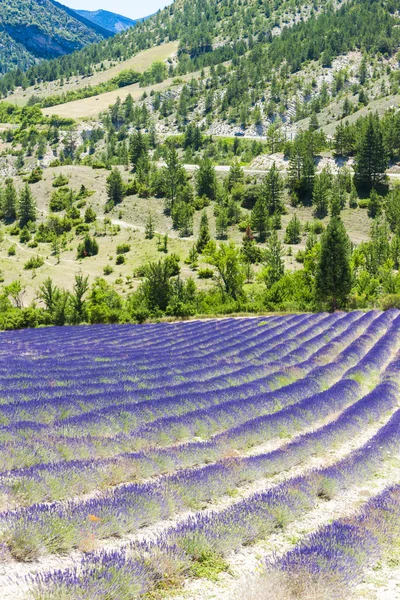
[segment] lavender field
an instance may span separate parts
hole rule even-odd
[[[0,598],[43,600],[221,599],[262,600],[400,598],[400,311],[308,314],[136,326],[130,325],[53,328],[2,333],[0,342]]]

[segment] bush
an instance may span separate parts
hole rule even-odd
[[[25,270],[29,270],[39,268],[44,265],[44,261],[43,257],[39,256],[35,256],[37,257],[32,257],[24,264],[24,268]]]
[[[214,272],[211,268],[202,268],[204,269],[199,269],[197,274],[198,274],[199,279],[209,279],[213,278]]]
[[[125,243],[124,243],[117,246],[116,251],[117,255],[125,254],[129,252],[131,250],[131,246],[129,244]]]
[[[110,265],[106,265],[103,269],[103,271],[104,275],[108,275],[112,274],[114,270],[112,266]]]
[[[119,265],[124,264],[125,262],[125,256],[120,254],[116,258],[116,264]]]
[[[33,184],[37,182],[42,180],[43,176],[43,172],[41,168],[37,167],[38,168],[33,169],[27,180],[27,181],[29,184]]]
[[[360,199],[358,202],[358,204],[359,208],[366,209],[370,208],[369,207],[370,202],[369,199]]]
[[[392,294],[385,296],[382,300],[382,310],[396,309],[400,309],[400,294]]]
[[[16,247],[17,246],[13,245],[9,247],[7,252],[8,254],[8,256],[15,256],[16,254]]]
[[[84,219],[86,224],[87,223],[91,223],[96,221],[97,217],[96,213],[92,207],[88,207],[85,212]]]
[[[99,248],[97,241],[91,237],[87,234],[83,242],[78,245],[77,258],[83,258],[91,256],[94,256],[98,254]]]
[[[68,185],[69,181],[67,177],[60,173],[53,181],[52,185],[55,189],[56,188],[62,187]]]
[[[89,225],[85,223],[81,223],[77,225],[75,230],[77,235],[80,235],[89,231]]]

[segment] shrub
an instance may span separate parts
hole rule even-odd
[[[83,258],[91,256],[94,256],[98,254],[99,248],[97,241],[89,235],[87,234],[85,237],[83,242],[78,245],[77,256],[79,258]]]
[[[125,256],[121,254],[119,254],[116,258],[116,264],[119,265],[124,264],[125,262]]]
[[[110,265],[106,265],[103,269],[103,271],[104,275],[108,275],[112,274],[114,270],[112,266]]]
[[[8,254],[8,256],[15,256],[16,254],[16,247],[17,246],[13,245],[9,247],[7,252]]]
[[[358,204],[359,208],[366,209],[368,209],[370,203],[369,199],[360,199],[358,202]]]
[[[43,172],[41,168],[37,167],[38,168],[33,169],[27,180],[27,181],[29,184],[33,184],[43,179]]]
[[[39,268],[44,265],[44,261],[43,257],[36,255],[38,256],[32,257],[24,264],[24,268],[25,270],[29,270]]]
[[[214,273],[214,271],[210,268],[204,268],[198,270],[198,277],[201,279],[210,279],[213,277]]]
[[[126,243],[121,243],[123,244],[118,245],[116,249],[117,256],[118,255],[125,254],[129,252],[131,248],[131,246],[130,245]]]
[[[62,187],[68,185],[69,180],[68,179],[67,177],[60,173],[53,181],[52,185],[55,189],[56,188]]]

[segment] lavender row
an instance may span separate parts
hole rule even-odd
[[[125,485],[101,496],[77,503],[35,505],[27,509],[22,509],[0,515],[0,524],[3,523],[3,530],[10,531],[10,539],[20,539],[23,531],[28,531],[30,539],[36,539],[38,544],[43,545],[50,551],[60,551],[57,531],[63,531],[62,548],[73,547],[79,544],[80,531],[84,530],[88,515],[93,514],[99,519],[96,531],[99,537],[109,537],[135,531],[144,525],[159,519],[164,519],[188,507],[193,508],[199,503],[212,500],[234,489],[239,485],[275,473],[284,468],[289,468],[323,447],[328,448],[344,440],[372,419],[378,419],[397,405],[398,386],[390,381],[379,386],[371,393],[346,411],[333,423],[316,432],[304,436],[283,449],[264,455],[233,460],[229,459],[206,467],[185,471],[160,479],[154,483]],[[355,392],[350,383],[337,387],[338,395]]]
[[[278,560],[268,561],[266,570],[268,578],[278,575],[281,591],[277,598],[285,598],[294,593],[300,594],[313,591],[316,595],[324,586],[325,596],[329,593],[329,597],[345,599],[349,597],[354,586],[360,582],[366,569],[374,566],[383,558],[387,557],[391,550],[397,547],[400,534],[400,484],[389,488],[368,502],[359,513],[354,516],[340,519],[319,529]]]
[[[136,432],[107,439],[103,437],[99,439],[88,435],[84,427],[84,438],[68,438],[68,444],[56,436],[44,436],[47,428],[43,425],[34,426],[30,424],[30,433],[36,437],[28,442],[24,431],[21,432],[20,437],[16,439],[12,429],[6,428],[1,429],[3,437],[8,429],[9,441],[2,444],[2,457],[5,465],[11,468],[43,462],[59,461],[61,459],[76,458],[109,456],[125,452],[131,452],[140,442]],[[270,412],[278,407],[298,402],[314,392],[318,392],[318,385],[314,381],[306,379],[278,391],[268,394],[256,394],[254,387],[248,386],[249,403],[256,407],[261,403],[264,411]],[[162,414],[166,412],[166,405],[175,404],[180,410],[186,398],[178,398],[155,403],[155,410]],[[383,318],[387,320],[388,316],[383,315],[378,319],[380,327],[384,328]],[[356,335],[360,331],[355,329],[351,335]],[[240,400],[239,403],[242,410],[244,400]],[[142,407],[134,406],[131,410],[137,410]],[[143,408],[148,408],[150,404],[146,404]]]
[[[149,592],[155,584],[154,566],[163,556],[174,572],[181,572],[206,556],[221,557],[227,556],[240,547],[266,537],[315,507],[328,490],[331,496],[343,489],[368,480],[387,458],[389,452],[398,451],[400,440],[400,411],[398,411],[382,429],[364,446],[353,452],[337,464],[288,481],[266,492],[257,494],[221,511],[207,514],[198,513],[161,534],[154,544],[148,546],[143,576],[138,579],[143,583],[143,594]],[[126,564],[132,564],[132,576],[138,582],[137,569],[129,560],[138,555],[140,545],[132,544],[112,553],[102,552],[86,556],[80,565],[70,570],[53,572],[36,578],[36,582],[46,594],[56,594],[60,589],[67,590],[72,599],[85,591],[86,595],[78,597],[90,597],[99,586],[97,565],[102,565],[103,576],[113,581],[114,590],[121,584],[119,578],[114,579],[113,574],[119,563],[122,573],[127,574]],[[126,518],[123,508],[120,512],[121,521]]]
[[[40,397],[34,400],[13,401],[9,396],[6,406],[0,407],[0,423],[7,423],[22,416],[22,420],[26,420],[25,415],[34,414],[35,420],[48,422],[63,413],[63,421],[69,414],[88,412],[95,409],[97,413],[101,406],[110,406],[141,401],[148,392],[141,389],[131,389],[135,387],[123,378],[116,384],[112,385],[108,384],[96,385],[96,389],[88,396],[88,388],[93,387],[93,383],[89,381],[86,385],[75,382],[80,394],[70,393],[75,390],[68,389],[68,395],[61,395],[59,390],[53,386],[41,390]],[[161,382],[156,380],[158,386],[153,388],[150,395],[154,398],[162,394],[163,397],[177,394],[185,390],[186,396],[197,390],[201,381],[203,391],[223,389],[228,385],[234,387],[244,381],[249,382],[277,369],[281,365],[272,363],[268,368],[264,366],[246,366],[238,365],[228,373],[223,373],[208,379],[196,380],[195,373],[190,384],[186,382],[180,383],[169,380],[170,388],[166,387],[166,380],[161,386]],[[306,332],[310,337],[313,333],[313,327]],[[344,325],[348,327],[355,318],[355,316]],[[281,356],[283,357],[286,350],[283,346]],[[87,374],[78,373],[79,377],[87,376]],[[58,395],[54,398],[55,391]],[[322,330],[319,325],[318,331]],[[295,341],[295,346],[299,342]]]

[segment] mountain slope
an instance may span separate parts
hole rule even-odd
[[[100,41],[110,36],[109,32],[79,16],[60,4],[51,0],[3,0],[0,4],[0,71],[3,73],[12,68],[19,67],[24,69],[34,64],[39,60],[57,57],[80,49],[88,44]]]
[[[119,33],[134,26],[138,20],[134,20],[115,13],[103,10],[92,11],[82,10],[76,10],[75,12],[86,19],[107,30],[113,33]]]

